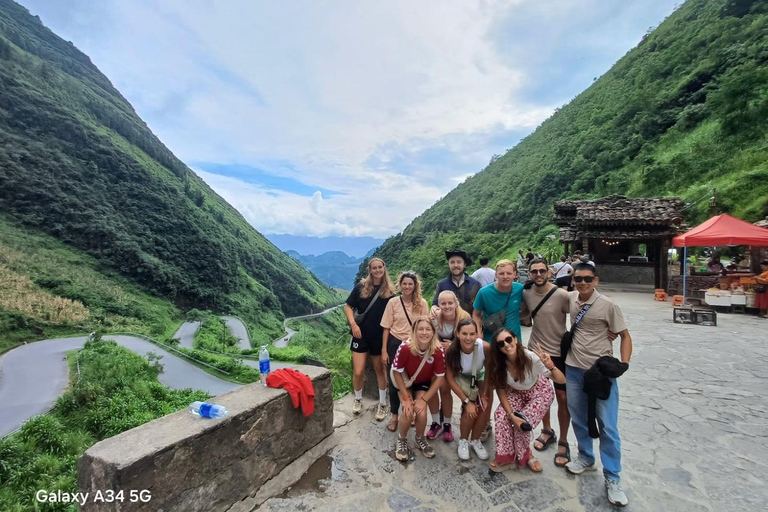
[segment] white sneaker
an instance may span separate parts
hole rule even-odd
[[[594,462],[590,464],[580,457],[577,457],[577,459],[566,464],[566,470],[572,474],[579,475],[587,471],[595,471],[597,468]]]
[[[363,410],[363,404],[362,399],[356,399],[354,400],[353,409],[353,415],[357,416],[361,414]]]
[[[618,481],[605,479],[605,485],[607,490],[608,500],[611,504],[619,506],[625,506],[629,503],[626,495]]]
[[[460,439],[458,445],[458,455],[460,459],[465,461],[470,459],[469,444],[468,440],[464,439]]]
[[[483,460],[487,460],[489,456],[486,450],[479,439],[470,441],[470,445],[473,449],[479,459]]]

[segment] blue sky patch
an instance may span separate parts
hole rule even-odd
[[[268,189],[279,190],[305,196],[311,197],[316,190],[322,192],[324,198],[329,198],[339,194],[339,192],[319,187],[308,185],[292,178],[276,175],[256,167],[239,164],[223,164],[204,162],[193,162],[189,165],[194,168],[198,168],[210,173],[233,178],[244,182],[262,186]],[[289,163],[285,167],[293,168]]]

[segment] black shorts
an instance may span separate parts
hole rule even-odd
[[[382,339],[375,340],[361,339],[357,339],[353,337],[350,343],[350,349],[352,352],[363,353],[368,353],[372,356],[380,356],[382,351]]]
[[[431,382],[423,382],[419,383],[415,383],[409,388],[408,389],[410,392],[412,397],[415,399],[415,393],[418,391],[425,391],[425,392],[429,390],[431,385]]]
[[[559,287],[566,287],[570,289],[571,285],[571,276],[564,276],[557,278],[555,281],[555,285]]]
[[[558,356],[551,356],[551,359],[557,369],[559,369],[565,375],[565,358]],[[566,385],[553,382],[555,389],[565,391],[566,389]]]

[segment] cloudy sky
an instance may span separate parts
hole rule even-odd
[[[574,0],[297,1],[285,2],[241,0],[21,0],[22,4],[59,35],[84,51],[130,102],[161,140],[263,233],[386,237],[402,230],[413,219],[468,176],[482,169],[494,154],[503,154],[559,107],[571,100],[639,41],[643,34],[670,14],[678,0]]]

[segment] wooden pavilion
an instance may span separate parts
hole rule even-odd
[[[679,198],[628,198],[624,196],[614,195],[592,200],[566,200],[555,203],[555,222],[560,228],[560,240],[564,245],[564,254],[577,250],[590,255],[596,264],[601,281],[640,284],[652,284],[657,288],[668,288],[668,252],[673,237],[684,231],[682,227],[684,202]]]

